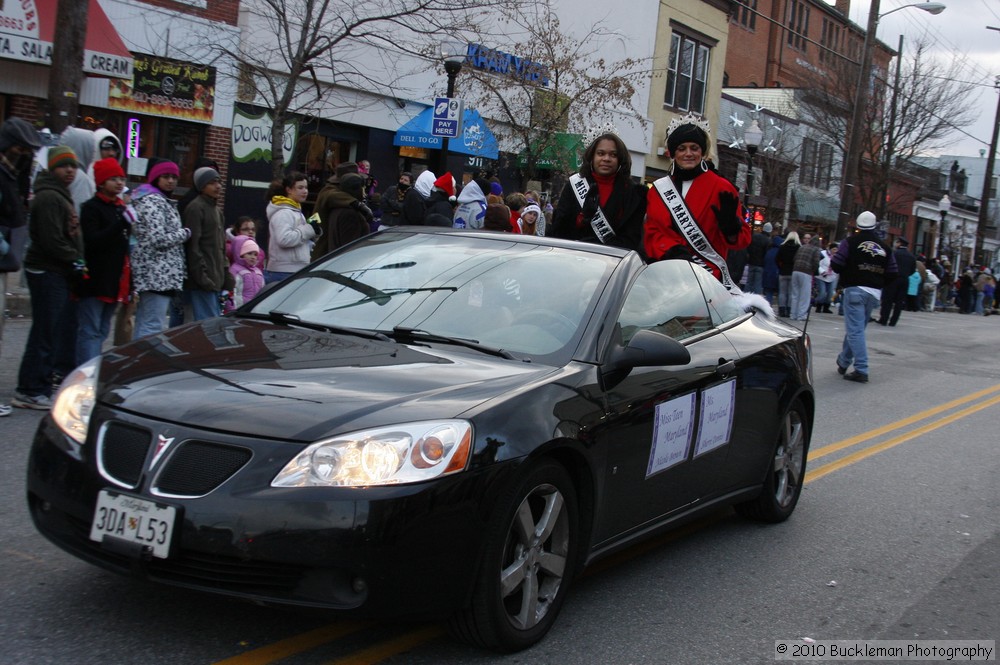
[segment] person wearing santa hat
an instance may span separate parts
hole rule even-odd
[[[124,203],[120,197],[125,185],[125,172],[114,157],[99,160],[92,165],[97,189],[95,195],[81,205],[80,224],[84,243],[84,256],[88,269],[88,278],[79,282],[76,291],[78,297],[77,316],[76,361],[81,364],[100,354],[102,346],[110,331],[111,321],[118,303],[127,301],[130,293],[129,238],[129,225],[126,220]]]
[[[429,226],[438,226],[453,227],[454,209],[457,201],[456,194],[456,183],[454,178],[450,173],[446,173],[434,180],[432,189],[427,199],[424,223]]]

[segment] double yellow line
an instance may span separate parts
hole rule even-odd
[[[850,454],[824,465],[808,469],[804,482],[808,483],[854,463],[934,430],[989,407],[1000,403],[1000,394],[987,400],[954,412],[934,421],[915,428],[885,441]],[[818,459],[936,416],[1000,391],[1000,384],[998,384],[913,415],[862,434],[810,451],[808,457],[810,463]]]
[[[944,417],[924,424],[892,438],[849,454],[834,461],[808,470],[804,482],[809,483],[845,467],[994,405],[1000,404],[1000,384],[998,384],[858,435],[810,451],[807,459],[811,462],[945,413]],[[267,665],[315,648],[376,625],[372,622],[338,622],[270,644],[218,662],[213,665]],[[443,635],[442,627],[432,625],[416,629],[334,661],[327,665],[372,665],[421,645]],[[716,514],[682,527],[663,537],[653,539],[628,550],[627,558],[633,558],[637,554],[660,546],[665,542],[679,539],[722,519],[723,514]],[[610,557],[587,569],[588,575],[621,563],[621,557]],[[957,408],[991,395],[995,396],[956,411]]]

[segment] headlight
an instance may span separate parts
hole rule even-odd
[[[97,375],[101,357],[96,357],[81,365],[64,380],[54,401],[51,414],[58,427],[69,437],[81,444],[85,442],[90,418],[96,399]]]
[[[355,487],[419,482],[461,471],[465,468],[471,451],[472,432],[471,423],[458,420],[410,423],[352,433],[312,444],[288,463],[270,484],[275,487]]]

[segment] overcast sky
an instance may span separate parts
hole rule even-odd
[[[880,13],[883,17],[880,21],[877,33],[879,39],[893,48],[897,47],[899,34],[904,35],[904,52],[907,43],[914,43],[926,33],[934,44],[941,60],[964,56],[969,60],[965,71],[965,80],[981,84],[968,103],[980,114],[976,123],[964,129],[964,133],[954,132],[952,142],[940,153],[967,156],[979,156],[979,149],[988,149],[996,115],[998,94],[993,85],[995,76],[1000,74],[1000,31],[988,30],[986,25],[1000,27],[1000,0],[940,0],[948,7],[940,14],[934,16],[913,6],[885,15],[892,10],[915,2],[917,0],[881,0]],[[851,20],[863,27],[867,25],[870,0],[851,0]]]

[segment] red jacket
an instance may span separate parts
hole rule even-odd
[[[695,177],[685,198],[685,203],[710,243],[724,262],[729,251],[746,248],[752,240],[752,230],[749,224],[742,223],[736,236],[726,237],[719,228],[713,207],[719,207],[719,193],[726,191],[738,198],[738,193],[730,181],[709,170]],[[674,247],[683,246],[693,254],[693,250],[676,226],[661,196],[654,186],[648,190],[644,242],[644,246],[648,257],[653,260],[660,260]],[[741,203],[738,207],[739,219],[746,219],[745,211]],[[722,274],[713,269],[717,279]]]

